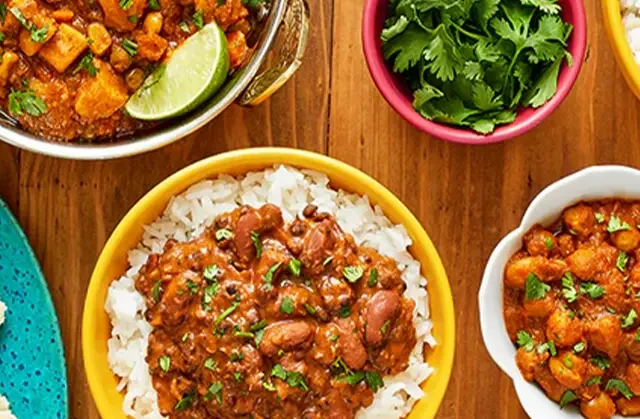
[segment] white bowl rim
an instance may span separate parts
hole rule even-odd
[[[522,237],[535,224],[545,224],[559,218],[563,209],[579,202],[609,198],[632,199],[640,199],[640,170],[631,167],[615,165],[591,166],[554,182],[545,188],[532,200],[524,214],[519,226],[506,235],[495,247],[486,265],[478,295],[480,324],[483,340],[488,353],[501,370],[511,378],[522,407],[531,418],[538,419],[548,418],[550,414],[556,418],[582,418],[577,410],[568,409],[560,410],[557,404],[548,398],[537,385],[525,381],[515,363],[515,347],[508,337],[502,314],[497,318],[495,312],[495,292],[496,287],[500,287],[499,297],[499,311],[502,312],[502,277],[506,260],[515,252],[511,251],[516,245],[518,250],[522,245]],[[511,352],[509,357],[505,357],[505,352]]]

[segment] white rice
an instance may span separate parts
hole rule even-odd
[[[0,299],[0,326],[4,323],[5,319],[5,315],[7,308],[7,307]]]
[[[329,178],[321,173],[284,166],[278,166],[262,172],[253,172],[237,179],[227,175],[221,175],[215,180],[202,181],[171,200],[162,216],[145,228],[142,241],[136,249],[130,251],[128,257],[130,268],[121,278],[110,285],[105,307],[112,324],[112,336],[108,342],[108,357],[111,370],[121,379],[117,390],[126,390],[123,409],[126,414],[135,419],[151,419],[162,418],[158,408],[157,397],[145,358],[147,353],[148,338],[152,328],[144,318],[145,304],[143,297],[135,290],[133,283],[151,253],[162,253],[165,242],[170,238],[185,241],[198,236],[221,214],[243,205],[258,207],[269,202],[280,207],[286,222],[291,221],[309,204],[315,205],[322,211],[333,214],[344,231],[354,236],[357,244],[375,249],[380,253],[396,260],[406,286],[405,297],[413,299],[416,303],[414,321],[419,341],[411,354],[408,369],[394,376],[384,377],[385,386],[377,392],[372,405],[358,413],[357,419],[395,419],[407,415],[416,401],[425,395],[419,385],[434,371],[424,360],[423,348],[425,343],[433,347],[436,343],[431,333],[432,326],[429,311],[426,279],[420,274],[420,265],[407,250],[412,242],[403,226],[392,224],[384,215],[379,207],[372,207],[367,197],[329,189]]]
[[[640,65],[640,0],[620,0],[622,12],[622,22],[626,33],[627,39],[634,56],[636,62]]]
[[[0,419],[17,419],[12,413],[10,409],[10,405],[7,399],[0,394]],[[0,300],[0,327],[4,323],[5,319],[5,314],[8,307]]]

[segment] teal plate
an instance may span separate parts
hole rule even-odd
[[[64,353],[58,321],[47,285],[36,258],[24,234],[5,203],[0,199],[0,298],[8,307],[5,323],[0,328],[0,394],[4,395],[10,403],[12,412],[19,419],[68,419],[68,406],[67,383]]]

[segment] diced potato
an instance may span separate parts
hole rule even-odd
[[[559,280],[568,269],[566,264],[563,260],[549,259],[542,256],[537,256],[533,257],[527,257],[514,261],[507,266],[505,278],[505,283],[510,286],[516,288],[524,288],[528,275],[532,273],[539,277],[539,279],[545,282],[550,282],[555,280]]]
[[[84,118],[91,120],[109,117],[124,105],[128,98],[127,88],[124,82],[120,76],[116,74],[110,65],[96,58],[92,62],[98,70],[96,77],[87,77],[78,90],[74,107],[77,113]]]
[[[6,35],[18,31],[22,27],[21,25],[12,13],[8,12],[3,23],[0,21],[0,31]]]
[[[241,0],[226,0],[225,4],[221,6],[217,6],[217,2],[212,2],[205,0],[195,0],[195,6],[196,10],[202,8],[204,12],[205,21],[209,22],[214,20],[225,30],[235,23],[248,16],[248,11],[243,5]],[[213,16],[210,15],[213,11]]]
[[[146,6],[146,0],[132,0],[132,6],[126,10],[122,9],[119,4],[119,0],[98,0],[104,13],[106,26],[122,32],[127,32],[132,30],[138,25],[135,23],[130,21],[129,17],[134,16],[141,17]]]
[[[571,347],[582,340],[583,332],[583,326],[581,321],[577,318],[573,318],[568,311],[560,308],[555,310],[547,321],[546,335],[549,340],[553,340],[558,347]]]
[[[596,221],[593,209],[585,204],[581,203],[577,205],[566,209],[563,214],[563,221],[567,227],[575,232],[579,237],[584,238],[593,232],[595,227]]]
[[[35,24],[37,28],[47,28],[47,32],[45,37],[42,42],[36,42],[31,37],[31,32],[25,28],[21,28],[19,35],[19,44],[20,48],[26,55],[30,57],[38,53],[45,43],[49,41],[53,37],[57,30],[58,25],[56,24],[54,20],[48,17],[40,15],[36,15],[31,21]]]
[[[630,401],[623,397],[622,397],[615,401],[621,415],[626,416],[635,416],[640,415],[640,397],[633,397]]]
[[[56,21],[60,22],[64,22],[68,23],[72,21],[74,16],[74,12],[72,10],[68,9],[61,9],[57,10],[54,10],[51,15]]]
[[[136,42],[138,45],[138,56],[139,58],[151,61],[157,61],[161,59],[165,52],[168,46],[168,41],[159,35],[152,33],[138,33],[135,37]]]
[[[63,23],[52,39],[42,47],[38,54],[59,72],[63,73],[75,59],[77,59],[88,46],[87,39],[83,34],[71,26]]]
[[[104,54],[112,44],[112,40],[111,36],[103,24],[98,22],[94,22],[89,24],[87,28],[87,34],[90,41],[91,41],[89,47],[96,56],[100,56]]]
[[[2,59],[0,63],[0,86],[5,86],[10,76],[13,67],[19,60],[18,55],[11,51],[5,51],[2,55]]]
[[[623,337],[620,320],[617,316],[607,314],[589,322],[587,325],[587,329],[586,334],[588,342],[593,348],[605,353],[611,358],[615,358],[618,354]]]
[[[519,348],[516,353],[516,364],[526,380],[530,382],[534,380],[535,374],[543,366],[545,361],[549,358],[549,354],[547,351],[539,353],[535,350],[527,351],[523,348]]]
[[[163,17],[161,12],[150,12],[146,17],[143,24],[143,29],[148,33],[159,34],[162,29],[163,23]]]
[[[602,392],[595,398],[591,400],[584,400],[580,402],[580,412],[588,419],[606,419],[612,417],[615,413],[615,406],[613,401],[606,393]]]
[[[586,362],[580,357],[570,352],[563,352],[558,355],[558,357],[554,357],[549,360],[549,367],[554,378],[563,385],[571,389],[576,389],[582,385],[586,369]]]

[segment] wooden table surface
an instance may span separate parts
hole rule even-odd
[[[525,418],[509,380],[491,361],[482,343],[478,321],[477,292],[485,263],[497,240],[516,226],[529,202],[541,189],[563,176],[589,165],[612,163],[640,166],[640,102],[633,97],[616,65],[604,31],[599,1],[585,0],[589,27],[588,49],[583,69],[569,97],[554,114],[529,134],[507,143],[482,147],[454,145],[426,136],[411,127],[390,109],[372,84],[361,52],[360,19],[364,0],[310,0],[312,15],[312,35],[305,61],[297,76],[269,101],[254,110],[233,106],[201,131],[161,150],[133,158],[104,162],[74,162],[39,156],[0,143],[0,195],[20,219],[42,266],[58,312],[66,351],[71,418],[99,418],[85,379],[81,348],[81,320],[85,291],[99,252],[117,222],[143,194],[174,171],[205,157],[231,149],[260,146],[290,146],[324,153],[344,161],[370,174],[396,194],[420,219],[439,251],[451,281],[456,308],[458,337],[455,365],[448,391],[439,413],[439,418]]]

